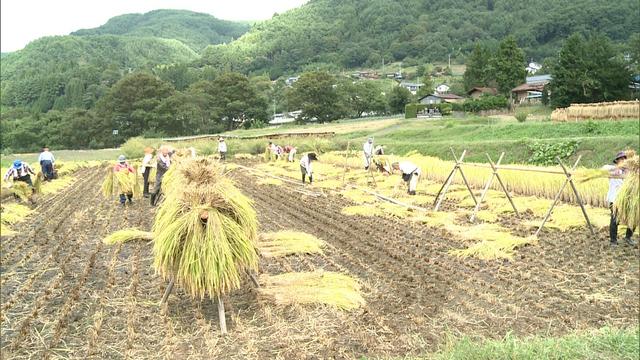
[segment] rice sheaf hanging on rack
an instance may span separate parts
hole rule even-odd
[[[248,271],[257,271],[258,263],[258,253],[256,248],[257,230],[257,217],[251,200],[240,192],[230,179],[222,174],[222,168],[215,160],[206,158],[183,159],[174,163],[163,179],[162,189],[165,198],[158,209],[153,227],[154,249],[154,268],[166,280],[172,279],[193,297],[201,299],[207,296],[213,299],[240,287],[242,279]]]

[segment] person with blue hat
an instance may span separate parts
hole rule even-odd
[[[118,158],[118,162],[113,169],[114,173],[118,173],[118,172],[122,171],[135,174],[135,170],[132,166],[127,163],[125,155],[120,155]],[[119,196],[120,204],[124,207],[127,202],[131,205],[132,204],[133,192],[129,190],[130,191],[120,193]]]
[[[610,225],[609,229],[610,233],[610,245],[615,248],[618,244],[617,239],[619,221],[616,213],[613,207],[613,204],[623,183],[624,177],[626,176],[627,172],[624,166],[624,161],[628,158],[625,151],[618,152],[613,160],[613,164],[604,166],[603,169],[608,171],[610,176],[609,181],[609,189],[607,195],[607,200],[611,213]],[[636,245],[635,241],[631,238],[635,229],[627,228],[625,235],[625,242],[632,247]]]
[[[26,163],[18,159],[13,162],[13,167],[9,168],[4,177],[5,182],[10,178],[14,181],[21,181],[26,183],[33,188],[33,185],[30,174],[35,175],[35,173],[31,167]]]

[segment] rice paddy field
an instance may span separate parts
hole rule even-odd
[[[115,197],[105,199],[100,191],[106,167],[95,163],[76,168],[67,184],[40,195],[36,204],[17,204],[11,199],[3,201],[0,249],[0,356],[9,359],[232,359],[491,358],[638,358],[639,247],[608,248],[608,211],[594,196],[587,209],[597,234],[590,235],[579,209],[568,194],[538,237],[531,237],[552,201],[554,181],[517,181],[515,175],[505,178],[521,216],[516,216],[502,192],[491,188],[474,224],[468,220],[475,205],[467,189],[456,179],[438,212],[432,211],[435,196],[451,164],[424,157],[409,157],[432,173],[420,181],[417,196],[408,197],[398,175],[385,176],[362,171],[357,156],[344,158],[344,153],[321,154],[313,186],[300,185],[298,164],[281,161],[264,163],[247,154],[226,165],[225,172],[252,202],[258,218],[258,288],[246,277],[239,288],[224,296],[228,334],[220,334],[217,303],[192,298],[178,285],[163,306],[158,305],[168,283],[153,271],[153,242],[150,237],[156,209],[137,197],[131,206],[120,207]],[[479,197],[487,169],[469,172],[475,197]],[[600,182],[579,187],[585,193],[602,191]],[[390,198],[405,205],[383,201],[378,195]]]

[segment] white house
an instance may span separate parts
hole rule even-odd
[[[414,96],[420,88],[425,85],[422,83],[402,82],[401,81],[400,86],[405,88],[410,91]]]

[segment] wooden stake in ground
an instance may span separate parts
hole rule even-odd
[[[347,169],[349,152],[350,148],[350,141],[348,141],[347,145],[347,149],[345,154],[345,158],[343,174],[342,179],[342,185],[344,188],[345,184],[345,180]]]
[[[226,318],[224,304],[221,296],[219,294],[217,298],[218,306],[218,310],[219,320],[221,332],[223,335],[227,333]]]
[[[462,171],[461,167],[464,158],[466,154],[466,150],[464,150],[460,157],[461,158],[456,158],[455,154],[452,148],[449,148],[454,156],[455,163],[454,167],[449,174],[443,185],[438,192],[435,199],[434,204],[435,204],[434,211],[438,211],[454,178],[457,171],[461,171],[460,172],[463,178],[465,184],[471,195],[473,200],[477,203],[475,196],[472,191]]]
[[[595,235],[595,233],[591,223],[588,217],[586,210],[573,181],[572,174],[581,159],[581,155],[580,155],[569,172],[565,166],[562,162],[558,156],[556,159],[557,161],[562,168],[566,178],[563,184],[560,189],[557,193],[551,206],[547,212],[540,226],[535,233],[535,236],[539,236],[538,235],[544,226],[551,215],[553,210],[557,204],[561,195],[565,188],[567,184],[570,184],[578,202],[580,206],[584,217],[592,235]]]

